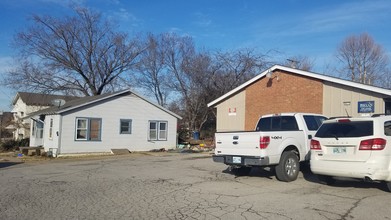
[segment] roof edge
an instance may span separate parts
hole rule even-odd
[[[247,81],[239,86],[235,88],[211,102],[207,104],[207,107],[212,107],[216,105],[218,103],[230,96],[236,93],[251,84],[260,79],[264,76],[270,71],[274,71],[278,66],[279,65],[275,65],[271,67],[262,72],[251,79]]]
[[[379,87],[364,84],[346,80],[342,79],[313,72],[306,71],[289,67],[278,65],[274,65],[267,69],[251,79],[232,90],[223,95],[218,98],[207,104],[207,107],[213,107],[224,100],[262,78],[269,72],[272,72],[276,70],[281,70],[312,78],[318,79],[338,84],[352,87],[369,91],[385,95],[391,96],[391,90]]]
[[[158,108],[179,119],[182,119],[182,117],[159,105],[152,102],[140,95],[134,92],[129,89],[126,89],[121,91],[115,92],[113,93],[94,100],[83,103],[67,108],[55,110],[53,112],[57,114],[65,113],[66,112],[88,105],[93,104],[100,101],[104,100],[123,94],[128,93],[133,94],[139,98]],[[33,113],[28,116],[25,117],[32,117],[36,115],[38,115]],[[37,113],[41,112],[39,111],[35,112]],[[43,111],[47,110],[48,109],[44,109]]]

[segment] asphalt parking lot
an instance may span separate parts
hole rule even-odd
[[[287,183],[277,181],[273,173],[264,169],[253,169],[249,176],[237,177],[228,172],[224,164],[213,163],[209,153],[188,154],[172,153],[157,153],[155,154],[133,154],[125,156],[108,156],[85,159],[56,159],[48,161],[23,163],[0,161],[0,219],[329,219],[391,219],[391,210],[388,205],[391,200],[391,196],[381,184],[360,182],[352,180],[338,181],[335,186],[321,185],[305,166],[296,181]]]

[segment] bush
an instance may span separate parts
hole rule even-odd
[[[19,147],[24,146],[22,147],[29,146],[29,138],[24,138],[26,139],[17,140],[19,141],[13,140],[8,140],[6,141],[1,144],[1,150],[4,151],[12,151],[19,150]]]
[[[18,141],[12,140],[8,140],[4,142],[1,145],[2,151],[11,151],[16,150],[17,145]]]
[[[29,142],[30,142],[29,138],[25,138],[20,140],[19,139],[18,146],[26,147],[29,146]]]

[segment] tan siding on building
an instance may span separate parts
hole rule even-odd
[[[358,117],[363,115],[358,113],[358,101],[374,101],[375,105],[375,114],[380,113],[384,113],[385,107],[383,98],[384,96],[368,91],[350,87],[328,82],[324,82],[323,91],[324,89],[323,104],[323,114],[324,114],[330,117],[337,116],[346,116],[348,112],[348,115],[354,117]]]
[[[264,77],[246,88],[246,105],[245,130],[253,130],[257,121],[261,115],[284,112],[300,112],[317,113],[321,114],[323,108],[322,104],[323,98],[323,85],[321,80],[319,80],[282,71],[276,71],[272,73],[272,78]]]
[[[216,128],[218,132],[225,131],[240,131],[244,130],[245,107],[245,91],[243,91],[217,105],[217,115],[218,115]]]

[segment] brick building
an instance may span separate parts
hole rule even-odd
[[[323,114],[330,117],[337,116],[368,116],[374,114],[391,113],[391,90],[349,81],[333,77],[278,65],[276,65],[208,104],[208,107],[213,107],[217,109],[217,131],[224,131],[253,130],[257,121],[261,115],[285,112],[302,112]]]

